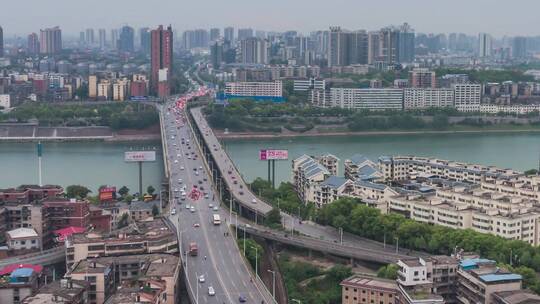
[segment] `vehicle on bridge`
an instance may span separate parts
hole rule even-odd
[[[221,224],[220,215],[218,214],[213,214],[213,224],[215,225],[219,225]]]
[[[198,247],[196,242],[191,242],[189,248],[189,252],[190,256],[197,256],[198,254]]]

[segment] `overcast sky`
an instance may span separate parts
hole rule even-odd
[[[136,28],[144,26],[152,27],[161,24],[172,24],[175,30],[183,30],[197,28],[223,27],[229,25],[237,27],[252,27],[256,29],[280,31],[294,29],[304,32],[321,29],[327,29],[329,25],[340,25],[344,28],[374,30],[386,25],[409,22],[417,32],[436,33],[462,32],[473,34],[480,32],[487,32],[496,36],[511,35],[540,35],[540,0],[518,0],[510,1],[488,0],[293,0],[98,0],[0,0],[0,24],[4,29],[5,37],[39,31],[42,28],[59,25],[65,34],[76,34],[84,28],[116,28],[126,23]]]

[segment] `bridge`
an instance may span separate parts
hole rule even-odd
[[[61,246],[50,249],[24,255],[3,259],[0,260],[0,268],[8,265],[15,264],[33,264],[45,266],[54,264],[64,262],[66,257],[65,247]]]

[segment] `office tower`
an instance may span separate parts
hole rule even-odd
[[[152,94],[156,94],[160,97],[165,97],[170,95],[170,84],[172,71],[173,57],[173,32],[171,26],[168,26],[165,30],[161,24],[157,29],[151,31],[151,86]]]
[[[397,31],[391,27],[387,27],[380,30],[379,35],[379,60],[389,65],[395,64],[397,61],[397,52],[398,36]]]
[[[61,51],[62,47],[61,29],[57,26],[53,28],[47,28],[40,31],[40,54],[55,54]]]
[[[480,33],[478,39],[478,56],[481,57],[489,57],[491,56],[492,48],[492,39],[490,35],[486,33]]]
[[[118,41],[119,37],[118,30],[116,29],[112,29],[111,32],[111,48],[113,49],[117,49],[118,47]]]
[[[28,35],[27,42],[27,50],[28,54],[34,55],[39,53],[40,48],[39,47],[39,41],[38,36],[36,33],[32,33]]]
[[[205,48],[209,46],[209,40],[208,31],[207,31],[203,29],[196,29],[198,30],[193,30],[185,31],[183,34],[183,45],[185,49],[201,48]]]
[[[210,31],[210,42],[213,42],[220,38],[220,29],[218,28],[211,28]]]
[[[512,41],[512,57],[518,59],[526,58],[527,56],[527,41],[526,37],[514,37]]]
[[[458,42],[457,33],[450,33],[448,37],[448,49],[451,51],[455,51],[457,50]]]
[[[330,33],[328,51],[328,66],[343,66],[355,64],[367,64],[368,60],[368,34],[364,31],[360,31],[348,32],[344,31],[339,27],[330,27]]]
[[[96,45],[95,44],[94,30],[90,28],[91,29],[86,29],[86,39],[87,45],[92,46]]]
[[[3,29],[0,25],[0,57],[3,57],[4,55],[4,48],[3,33]]]
[[[216,41],[214,42],[213,42],[210,48],[211,58],[212,67],[215,69],[219,69],[222,62],[224,61],[223,52],[224,49],[223,44],[221,41]]]
[[[79,46],[83,46],[87,44],[86,43],[85,32],[83,31],[82,30],[79,34]]]
[[[436,88],[436,73],[425,68],[415,68],[409,72],[409,83],[410,87],[415,88]]]
[[[249,38],[254,37],[253,30],[254,29],[248,28],[244,28],[242,29],[238,29],[238,33],[237,38],[238,36],[238,40],[243,40]]]
[[[398,35],[397,40],[397,55],[396,61],[399,63],[411,63],[414,61],[415,51],[415,34],[413,30],[408,23],[404,23],[398,30],[397,35]],[[445,41],[447,39],[444,37]]]
[[[149,28],[145,27],[146,28],[141,28],[139,31],[140,35],[140,39],[141,51],[143,54],[150,54],[151,46],[151,33]]]
[[[234,38],[235,40],[234,32],[234,28],[232,27],[228,27],[224,28],[224,37],[225,41],[229,41],[232,44],[234,44]]]
[[[134,30],[132,27],[128,26],[123,26],[120,31],[118,42],[118,50],[122,52],[126,52],[130,53],[134,51]]]
[[[99,29],[98,33],[99,35],[99,46],[101,50],[104,50],[106,47],[106,30],[104,29]]]
[[[244,64],[268,64],[268,51],[269,45],[266,40],[252,37],[240,41],[240,47],[240,62]]]

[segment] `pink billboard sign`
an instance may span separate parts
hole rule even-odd
[[[287,160],[288,158],[288,150],[278,150],[270,149],[268,150],[260,150],[259,155],[259,159],[262,160]]]

